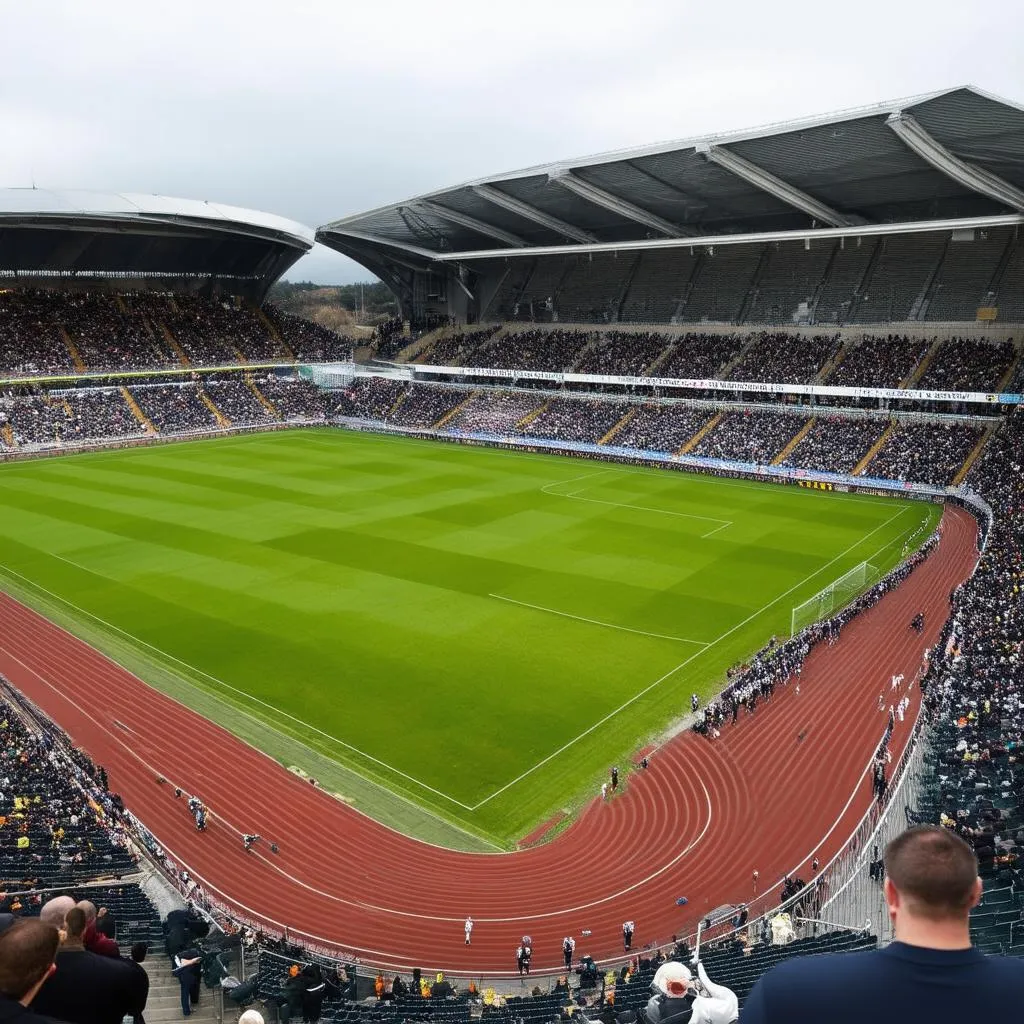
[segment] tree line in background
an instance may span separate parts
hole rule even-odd
[[[314,321],[338,332],[360,325],[372,326],[397,315],[399,309],[397,301],[386,285],[378,281],[334,286],[324,286],[311,282],[277,281],[270,290],[268,300],[285,311]]]

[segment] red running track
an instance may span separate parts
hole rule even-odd
[[[544,846],[507,854],[464,854],[424,844],[389,830],[303,781],[223,729],[160,693],[82,642],[8,596],[0,596],[0,671],[108,770],[110,783],[179,864],[186,864],[205,889],[250,917],[353,952],[367,963],[488,975],[512,972],[519,936],[533,936],[535,971],[559,968],[561,937],[575,934],[578,952],[605,959],[621,952],[621,921],[635,919],[637,947],[691,929],[709,908],[751,899],[755,868],[764,887],[795,871],[808,878],[813,855],[825,863],[852,833],[872,799],[866,770],[886,724],[876,705],[881,691],[890,704],[890,676],[900,671],[913,681],[925,647],[934,644],[948,611],[949,592],[969,575],[976,560],[976,524],[968,513],[949,507],[939,547],[901,586],[851,623],[835,647],[820,646],[806,662],[798,695],[792,682],[712,743],[686,731],[654,752],[649,770],[632,772],[625,791],[606,803],[596,799],[568,829]],[[208,832],[196,833],[183,802],[173,798],[173,785],[201,794],[214,815]],[[915,685],[907,721],[896,726],[892,748],[896,760],[907,741],[920,696]],[[262,843],[246,854],[239,833],[256,832],[281,846],[276,856]],[[471,948],[463,944],[462,921],[468,913],[477,921]],[[908,628],[912,615],[923,608],[927,620],[923,637]]]

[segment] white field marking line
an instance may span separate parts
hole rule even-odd
[[[7,566],[0,564],[0,570],[7,572],[108,628],[116,632],[139,646],[144,647],[169,660],[254,703],[266,708],[306,729],[356,753],[370,761],[430,792],[468,811],[473,808],[389,765],[385,762],[275,706],[240,689],[170,654],[50,591]]]
[[[700,641],[641,630],[573,614],[492,593],[488,593],[488,597],[538,611],[603,627],[660,639],[702,646],[708,646],[707,642]]]
[[[574,745],[672,676],[695,659],[759,616],[765,611],[843,558],[910,508],[908,504],[825,564],[758,609],[749,616],[657,679],[588,728],[529,769],[482,800],[470,809],[474,811],[518,783]]]
[[[713,480],[716,485],[764,492],[764,487],[772,485],[778,487],[779,482],[787,478],[767,477],[761,481],[745,482],[729,478],[715,477],[687,464],[671,458],[658,465],[640,467],[618,464],[616,470],[625,474],[647,477],[652,472],[663,472],[665,468],[683,466],[686,477]],[[473,446],[451,444],[450,447],[460,450],[488,451],[492,455],[515,458],[525,461],[543,462],[551,466],[553,459],[566,460],[573,457],[555,451],[545,454],[536,454],[532,452],[492,448],[487,445]],[[846,492],[805,490],[800,488],[782,488],[783,492],[806,497],[813,495],[836,498],[841,497],[843,501],[875,505],[880,500],[895,501],[897,492],[885,497],[860,497]],[[340,425],[333,428],[339,432],[356,433],[390,443],[398,444],[409,442],[407,446],[414,447],[414,442],[437,442],[433,435],[411,435],[378,433],[373,431],[353,431]],[[648,453],[641,449],[636,449],[638,456],[643,457]],[[914,507],[922,502],[910,502],[906,507]],[[310,428],[299,428],[304,433],[310,432]]]
[[[562,915],[581,912],[618,898],[644,886],[674,866],[701,842],[709,829],[713,818],[713,806],[706,786],[699,775],[694,774],[704,793],[707,809],[707,818],[700,833],[669,861],[645,877],[618,891],[586,904],[530,915],[502,918],[476,918],[476,922],[503,923],[541,920]],[[280,876],[311,893],[340,904],[405,918],[431,921],[460,923],[464,918],[448,917],[399,910],[358,900],[348,899],[318,888],[289,873],[254,847],[250,852]],[[175,786],[174,780],[149,763],[104,723],[98,720],[64,691],[59,689],[48,679],[0,644],[0,649],[16,662],[74,707],[85,717],[111,738],[154,777],[166,777]],[[241,837],[244,833],[220,813],[210,809],[210,816],[218,820]],[[184,863],[183,859],[177,858],[178,863]],[[254,911],[255,916],[265,916]]]
[[[375,779],[370,779],[354,769],[339,765],[369,784],[383,790],[419,812],[435,820],[493,848],[495,854],[487,854],[481,851],[481,855],[506,855],[510,852],[502,849],[490,840],[471,832],[455,823],[443,818],[401,793],[393,791]],[[196,715],[194,710],[182,701],[147,682],[115,661],[88,641],[76,636],[77,640],[102,657],[113,662],[148,689],[154,690],[169,700]],[[443,846],[404,832],[373,817],[353,804],[345,804],[349,810],[373,822],[377,825],[420,844],[451,852],[451,847]],[[242,708],[230,704],[231,710],[259,726],[274,732],[278,731],[273,726]],[[66,605],[86,615],[92,615],[86,610],[32,582],[24,577],[19,577],[26,582]],[[279,767],[280,763],[254,744],[233,733],[235,739]],[[53,685],[35,670],[28,666],[23,666],[53,690]],[[6,652],[12,659],[24,664],[18,657],[0,644],[0,649]],[[340,764],[327,755],[310,750],[313,755],[323,757],[335,764]],[[21,575],[7,567],[0,566],[0,571],[5,571],[17,576]],[[284,736],[304,747],[302,741],[285,733]],[[177,677],[188,686],[195,687],[193,683],[183,677]],[[57,691],[71,703],[75,703],[62,691]],[[84,715],[89,716],[89,713],[75,704]],[[221,815],[215,815],[233,828]],[[215,699],[222,700],[217,695],[213,694]],[[111,732],[112,737],[117,735]],[[239,830],[239,835],[244,834]],[[64,629],[58,625],[57,628]],[[136,752],[132,751],[134,757]]]
[[[571,480],[555,482],[541,487],[542,492],[553,496],[575,500],[668,515],[676,517],[706,521],[721,524],[712,533],[729,526],[733,525],[733,521],[695,514],[668,510],[661,508],[578,496],[587,487],[581,487],[571,493],[565,494],[556,493],[548,488],[576,482]],[[575,478],[577,480],[598,475],[597,473]],[[618,472],[618,470],[602,471],[605,472]],[[701,537],[711,536],[706,534]]]

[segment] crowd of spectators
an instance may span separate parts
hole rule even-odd
[[[613,330],[604,333],[586,348],[574,368],[574,372],[582,373],[627,376],[641,376],[662,354],[671,341],[671,336],[661,333],[648,331],[642,332],[628,332]]]
[[[850,473],[867,454],[884,432],[887,422],[879,419],[849,419],[832,416],[819,416],[811,429],[783,461],[784,465],[825,472]]]
[[[760,464],[770,464],[806,421],[806,417],[791,414],[748,411],[730,411],[722,414],[721,420],[695,445],[690,454],[706,457]]]
[[[400,316],[395,316],[376,325],[374,329],[371,343],[378,358],[385,360],[391,359],[409,342],[404,333],[404,322]]]
[[[389,419],[392,410],[403,394],[407,385],[404,380],[384,377],[359,377],[354,380],[350,386],[335,394],[337,415],[384,421]]]
[[[254,378],[253,383],[259,391],[272,405],[283,421],[324,421],[328,414],[329,406],[333,404],[325,391],[311,382],[301,379],[270,374],[264,378]]]
[[[68,373],[74,370],[69,350],[61,334],[51,304],[51,293],[34,289],[0,291],[0,367],[4,372],[17,375],[56,374]]]
[[[351,360],[354,341],[316,323],[283,312],[271,306],[262,312],[236,301],[154,292],[84,292],[21,289],[0,292],[0,371],[19,375],[66,374],[84,368],[88,372],[175,368],[182,365],[171,339],[178,344],[191,364],[203,366],[267,361],[342,362]]]
[[[865,475],[907,481],[946,485],[951,483],[979,438],[982,428],[962,423],[916,422],[900,421],[882,447],[865,469]]]
[[[931,554],[938,544],[938,534],[933,534],[915,553],[832,617],[808,625],[794,636],[780,640],[774,637],[749,660],[728,670],[729,684],[718,699],[706,705],[693,726],[693,730],[710,739],[717,738],[726,722],[736,723],[741,713],[754,714],[759,702],[770,701],[777,686],[792,683],[798,686],[803,664],[813,649],[822,643],[835,644],[840,638],[844,627],[857,616],[877,604],[885,595],[896,587]],[[697,711],[696,703],[691,703],[691,709]]]
[[[697,332],[689,332],[674,340],[670,351],[665,358],[653,371],[655,376],[671,379],[711,379],[717,377],[719,370],[736,358],[749,336],[736,333],[724,334]]]
[[[499,434],[511,434],[520,422],[543,403],[543,397],[520,392],[488,390],[479,390],[445,426],[449,432],[474,432]]]
[[[73,880],[128,871],[135,863],[117,819],[123,808],[119,796],[108,793],[105,773],[79,752],[72,768],[56,748],[52,734],[31,731],[10,702],[0,699],[0,868],[9,894],[44,887],[56,880]]]
[[[812,382],[837,350],[840,336],[793,334],[785,332],[762,332],[753,339],[747,348],[727,373],[726,379],[737,381],[752,381],[795,384]]]
[[[1012,340],[993,341],[965,337],[949,339],[943,343],[915,387],[926,390],[991,391],[997,387],[1011,366],[1016,355],[1016,349]]]
[[[865,335],[863,339],[851,345],[838,365],[825,382],[831,386],[896,388],[905,380],[919,364],[930,347],[930,341],[898,335],[877,336]]]
[[[277,419],[260,400],[256,392],[250,384],[237,373],[221,378],[204,378],[202,386],[211,401],[233,426],[272,422]]]
[[[545,370],[559,372],[570,369],[576,362],[585,346],[600,338],[599,332],[552,328],[535,328],[522,330],[512,330],[483,344],[463,355],[462,366],[508,369]]]
[[[597,443],[623,416],[625,409],[620,403],[586,399],[566,398],[555,398],[519,432],[525,435],[561,441]]]
[[[497,324],[473,330],[460,330],[440,337],[429,346],[425,354],[425,361],[433,365],[442,366],[459,366],[469,354],[477,352],[486,353],[488,343],[500,329]]]
[[[299,362],[309,363],[328,362],[349,362],[353,356],[353,350],[357,343],[355,339],[340,334],[314,321],[285,312],[269,304],[263,310],[280,335],[284,343]]]
[[[638,406],[634,414],[610,442],[615,446],[651,451],[675,453],[694,437],[713,415],[713,411],[703,408],[695,408],[679,404]]]
[[[217,429],[218,424],[214,413],[203,401],[198,386],[194,384],[155,384],[134,386],[129,390],[143,412],[161,434],[170,434]]]
[[[396,425],[415,428],[428,428],[437,423],[444,415],[469,396],[470,392],[464,389],[413,383],[408,387],[400,404],[391,416],[390,421]]]
[[[973,846],[986,877],[1001,885],[1024,886],[1024,797],[1020,782],[1024,753],[1024,420],[1019,413],[991,438],[969,475],[968,484],[988,501],[995,514],[976,572],[954,592],[952,615],[922,685],[925,706],[934,725],[931,743],[934,769],[923,805],[929,816],[957,832]],[[1001,928],[1003,945],[1015,945],[1024,956],[1024,923],[1013,934],[1006,922],[990,921],[995,931]]]

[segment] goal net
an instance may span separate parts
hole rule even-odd
[[[826,618],[849,604],[876,580],[878,569],[866,561],[862,561],[842,576],[828,585],[808,600],[794,607],[791,616],[791,636],[794,636],[807,626]]]

